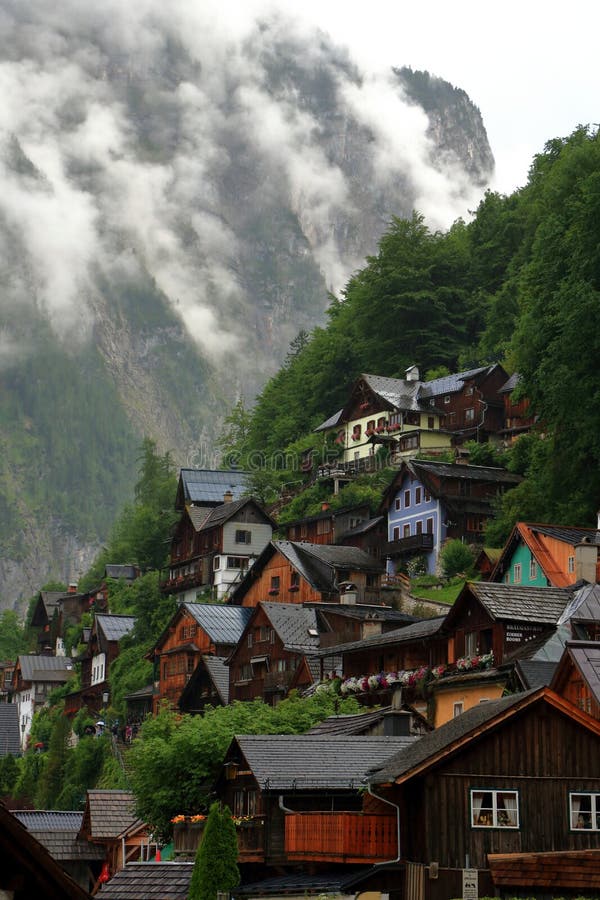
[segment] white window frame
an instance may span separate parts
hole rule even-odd
[[[513,567],[513,584],[521,584],[522,580],[522,568],[521,563],[515,563]]]
[[[569,556],[568,559],[568,573],[571,574],[575,572],[575,557],[573,556]]]
[[[569,792],[569,814],[570,830],[582,830],[596,832],[600,831],[600,793],[581,791]],[[589,809],[587,803],[585,809],[581,812],[581,798],[585,798],[589,800]],[[581,816],[583,824],[576,824]]]
[[[498,828],[514,830],[520,830],[519,799],[519,794],[517,790],[511,790],[480,788],[470,789],[470,803],[471,827],[477,829],[494,829]],[[514,798],[514,809],[515,822],[510,824],[502,820],[502,815],[505,810],[505,806],[499,807],[499,798],[510,798]],[[491,806],[483,806],[483,795],[487,795],[491,801]],[[491,819],[489,821],[482,821],[483,817]],[[477,796],[481,796],[481,800],[478,802]]]
[[[455,718],[461,715],[464,711],[464,705],[463,701],[458,701],[453,703],[453,717]]]
[[[536,559],[532,556],[530,560],[530,569],[529,574],[530,580],[536,580],[538,573],[537,563]]]

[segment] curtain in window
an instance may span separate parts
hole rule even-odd
[[[472,824],[475,825],[479,824],[479,820],[483,799],[483,793],[472,793]]]

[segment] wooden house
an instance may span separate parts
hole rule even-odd
[[[247,493],[248,483],[248,473],[237,469],[223,470],[181,468],[175,502],[175,508],[182,512],[185,508],[192,506],[209,509],[222,505],[225,494],[233,501],[239,500]]]
[[[181,692],[178,703],[179,708],[183,713],[201,714],[207,706],[215,707],[220,706],[226,706],[229,702],[229,669],[226,663],[226,657],[221,657],[210,655],[202,655],[199,660],[189,680]]]
[[[271,539],[275,523],[255,499],[247,497],[235,501],[230,500],[212,508],[190,505],[183,510],[172,539],[167,578],[161,582],[161,591],[176,596],[179,602],[193,602],[202,594],[208,591],[216,600],[228,596],[234,585],[238,583]]]
[[[124,615],[96,614],[93,623],[86,648],[81,660],[81,689],[68,695],[65,701],[65,710],[68,715],[75,715],[80,708],[87,707],[93,714],[99,714],[106,705],[110,690],[109,675],[111,665],[119,654],[119,643],[121,639],[132,632],[135,625],[135,617]]]
[[[12,681],[15,664],[15,660],[2,660],[0,663],[0,703],[10,702],[12,687]]]
[[[151,829],[138,818],[135,812],[135,798],[132,793],[121,790],[95,790],[87,790],[85,806],[78,838],[104,848],[106,867],[110,875],[124,868],[129,862],[143,860],[148,861],[156,850],[156,844],[151,837]],[[95,886],[96,891],[99,886],[98,880]]]
[[[504,405],[504,422],[499,434],[507,445],[514,444],[520,436],[529,432],[537,424],[538,418],[531,408],[529,399],[521,392],[516,390],[521,379],[519,373],[514,373],[499,390]]]
[[[523,585],[566,587],[582,580],[592,583],[600,582],[600,562],[597,554],[600,543],[600,529],[595,529],[519,522],[515,526],[490,577],[492,581]]]
[[[252,610],[240,607],[215,604],[183,603],[178,609],[156,643],[149,655],[154,661],[154,680],[153,711],[157,712],[161,702],[165,701],[175,708],[183,691],[194,672],[202,656],[211,655],[225,658],[237,644],[252,614]]]
[[[105,850],[103,846],[91,843],[79,837],[83,816],[82,811],[30,810],[14,810],[13,814],[37,840],[75,881],[86,891],[91,891],[96,882],[105,859]]]
[[[31,616],[31,627],[37,631],[37,643],[39,652],[50,655],[54,653],[56,636],[52,628],[55,616],[58,611],[59,602],[62,598],[67,596],[67,592],[61,591],[39,591]]]
[[[295,604],[264,602],[251,610],[252,614],[236,646],[227,662],[229,669],[229,702],[260,698],[273,705],[286,694],[299,664],[305,655],[310,655],[319,647],[319,629],[315,609]]]
[[[404,881],[403,896],[412,900],[441,900],[462,895],[463,869],[469,868],[474,896],[492,896],[495,891],[493,859],[499,854],[516,854],[527,860],[540,853],[559,859],[562,853],[597,853],[600,848],[600,724],[546,687],[481,704],[456,717],[395,755],[370,777],[370,788],[396,806],[399,820],[399,861],[396,882]],[[529,897],[535,884],[528,866],[523,866],[512,890]],[[552,888],[554,897],[573,884],[559,877]],[[597,887],[597,882],[578,884],[579,895]],[[572,877],[572,872],[562,874],[565,879]]]
[[[317,613],[321,635],[321,648],[349,643],[389,632],[410,625],[419,621],[417,617],[407,614],[388,606],[331,604],[322,603],[320,604],[309,604]]]
[[[233,591],[230,602],[245,606],[253,606],[262,601],[302,604],[307,602],[354,603],[379,603],[380,584],[383,567],[377,559],[361,550],[350,546],[326,545],[286,541],[274,541],[269,544],[238,586]]]
[[[448,642],[447,656],[449,664],[461,659],[492,653],[495,665],[500,665],[508,655],[528,642],[555,629],[572,597],[572,592],[565,588],[540,588],[482,582],[468,582],[446,616],[444,627]]]
[[[58,687],[67,683],[74,676],[73,663],[70,658],[43,655],[23,654],[18,657],[13,674],[12,688],[13,702],[17,704],[19,712],[19,723],[22,749],[26,749],[32,721],[35,711],[46,704],[50,693]]]
[[[0,801],[0,858],[2,862],[0,869],[0,895],[8,900],[31,900],[31,898],[42,898],[50,900],[89,900],[91,894],[82,888],[64,869],[60,861],[55,860],[48,851],[6,807]]]
[[[427,399],[432,406],[443,411],[443,427],[452,433],[454,443],[460,444],[470,440],[484,442],[499,434],[504,426],[504,409],[503,396],[500,392],[507,382],[508,375],[501,365],[497,363],[441,377],[424,383],[420,395],[423,400]]]
[[[555,670],[551,685],[552,689],[562,697],[600,721],[600,641],[567,641],[563,655]]]
[[[439,554],[447,540],[458,538],[469,543],[482,544],[486,525],[494,513],[494,505],[504,492],[520,482],[522,478],[499,468],[419,460],[413,460],[403,464],[384,494],[380,511],[387,515],[388,542],[383,548],[388,560],[388,574],[392,574],[411,557],[422,556],[431,575],[439,569]]]
[[[324,502],[320,513],[286,523],[282,527],[285,531],[285,537],[287,541],[300,541],[315,544],[342,544],[342,536],[370,519],[369,505],[365,504],[333,510],[328,503]]]
[[[412,736],[384,737],[317,735],[285,735],[237,736],[228,749],[216,788],[219,798],[229,806],[238,821],[239,863],[257,863],[268,869],[300,866],[309,872],[338,864],[363,865],[393,859],[398,852],[395,810],[364,791],[366,773],[418,739]]]

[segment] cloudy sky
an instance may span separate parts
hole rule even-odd
[[[600,73],[597,44],[600,21],[600,5],[591,0],[571,0],[567,3],[550,0],[505,0],[493,3],[482,0],[422,0],[409,3],[403,0],[293,0],[276,0],[275,5],[320,25],[338,41],[349,44],[355,56],[369,66],[410,65],[414,68],[425,69],[464,89],[481,110],[497,165],[496,187],[506,193],[524,184],[533,154],[542,150],[547,140],[568,135],[578,124],[599,123]],[[232,0],[238,7],[243,0]]]

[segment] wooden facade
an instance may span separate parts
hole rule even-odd
[[[338,544],[346,533],[370,518],[369,504],[335,510],[329,508],[329,504],[324,502],[322,513],[291,522],[284,525],[286,537],[288,541],[304,541],[316,544]]]
[[[554,691],[578,708],[588,713],[596,720],[600,721],[600,683],[598,677],[598,673],[600,669],[600,641],[569,641],[566,645],[562,658],[555,672],[551,686]]]
[[[460,434],[459,441],[470,440],[486,441],[491,436],[498,434],[504,426],[504,406],[500,390],[504,385],[508,377],[506,372],[499,364],[455,375],[452,384],[445,384],[449,380],[443,377],[424,384],[435,407],[444,411],[443,427],[457,436]]]

